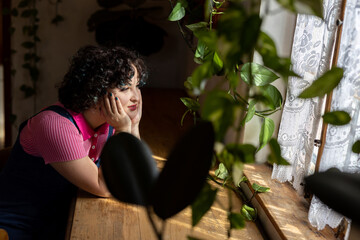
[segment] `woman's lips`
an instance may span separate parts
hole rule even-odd
[[[135,111],[137,109],[137,105],[136,104],[134,105],[128,106],[129,110],[131,111]]]

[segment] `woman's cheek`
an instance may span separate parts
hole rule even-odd
[[[136,117],[138,110],[138,109],[134,111],[131,111],[128,109],[127,113],[130,118],[132,119]]]

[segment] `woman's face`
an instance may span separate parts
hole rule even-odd
[[[141,92],[138,85],[139,78],[138,76],[138,72],[135,67],[135,72],[133,78],[132,78],[130,83],[121,88],[116,88],[111,90],[115,97],[118,97],[124,110],[132,120],[138,113],[140,106],[140,104],[142,104]]]

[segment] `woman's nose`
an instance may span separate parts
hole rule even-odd
[[[140,97],[140,93],[141,94],[139,89],[137,88],[133,89],[132,90],[132,94],[130,99],[132,102],[136,102],[139,101]]]

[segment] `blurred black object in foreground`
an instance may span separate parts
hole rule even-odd
[[[309,189],[324,203],[336,211],[351,219],[354,222],[358,224],[360,223],[360,174],[352,173],[346,173],[342,172],[335,168],[332,168],[327,171],[315,174],[305,178],[306,184]]]

